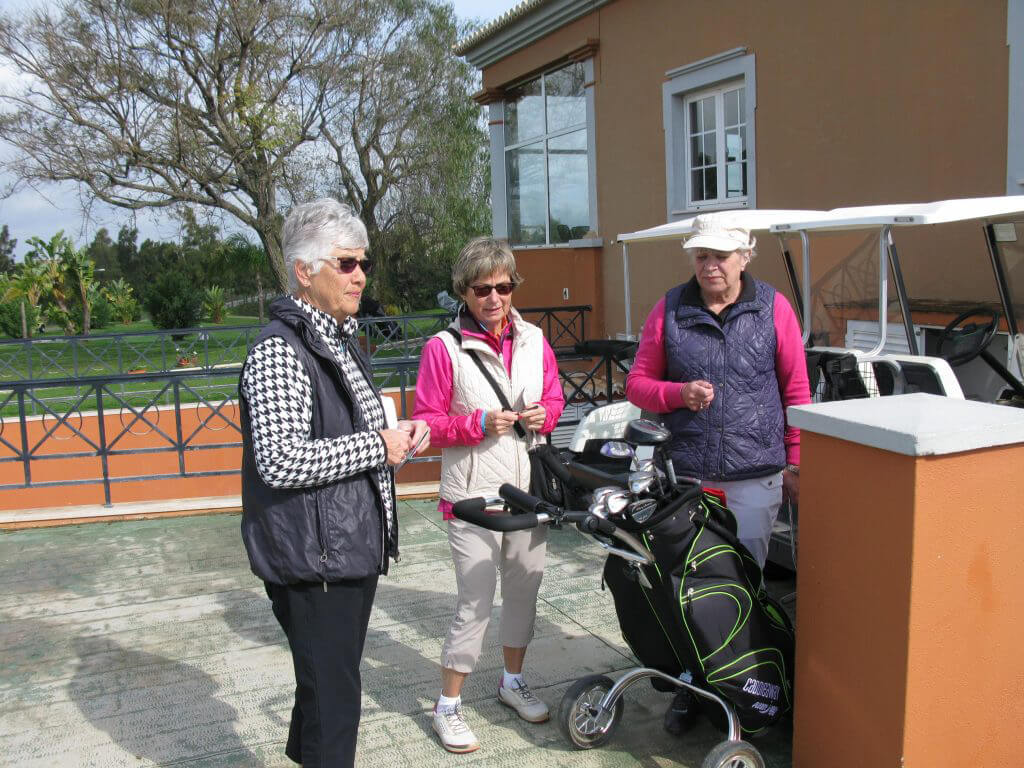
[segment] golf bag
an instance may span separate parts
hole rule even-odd
[[[680,483],[644,524],[627,523],[655,557],[656,565],[641,567],[610,555],[604,567],[604,581],[611,590],[623,637],[642,664],[676,677],[689,671],[695,685],[716,693],[734,706],[744,733],[755,733],[774,723],[791,708],[794,630],[783,609],[765,591],[759,566],[736,537],[736,520],[715,491]],[[721,709],[701,698],[701,703],[711,720],[722,724]]]

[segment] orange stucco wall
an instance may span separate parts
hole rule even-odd
[[[32,448],[31,477],[33,483],[103,478],[101,460],[97,457],[60,458],[59,454],[94,450],[86,441],[61,425],[44,441],[45,434],[55,426],[56,420],[51,418],[27,421],[28,445]],[[111,484],[111,503],[119,503],[240,495],[240,478],[238,474],[216,476],[119,482]],[[102,482],[88,484],[8,489],[0,493],[0,510],[12,510],[104,504],[104,494]],[[169,447],[169,441],[149,425],[132,421],[131,414],[106,413],[104,420],[107,442],[115,450],[136,450]],[[183,439],[197,432],[189,445],[204,446],[241,441],[239,433],[208,407],[187,405],[181,408]],[[109,473],[112,478],[178,473],[178,453],[170,451],[165,453],[146,453],[109,457]],[[241,462],[240,446],[184,452],[185,471],[191,472],[239,469]],[[399,483],[435,482],[439,476],[439,462],[406,464],[396,478]],[[99,440],[99,420],[94,412],[68,418],[71,424],[96,444]],[[176,434],[174,410],[146,411],[146,417],[172,440]],[[23,463],[18,460],[0,463],[0,485],[25,483]],[[3,438],[21,447],[18,419],[3,421]],[[229,403],[221,409],[233,423],[238,424],[237,405]],[[406,392],[407,412],[411,415],[414,390]],[[0,458],[9,458],[13,453],[5,445],[0,450]],[[439,455],[437,449],[430,449],[424,456]],[[387,393],[397,402],[398,392]],[[199,428],[204,419],[210,428]]]
[[[484,87],[497,89],[549,66],[593,40],[598,42],[595,64],[596,171],[600,236],[604,241],[600,266],[606,333],[625,330],[621,247],[613,242],[616,235],[664,223],[667,217],[662,88],[666,72],[740,46],[756,57],[757,104],[756,127],[757,207],[764,208],[817,208],[1005,194],[1008,76],[1007,2],[866,0],[862,2],[785,0],[769,3],[752,0],[615,0],[483,70]],[[985,261],[965,267],[964,255],[985,257],[984,243],[975,227],[966,234],[932,233],[904,235],[908,286],[922,298],[995,299]],[[639,244],[632,248],[632,324],[635,332],[666,287],[688,278],[691,271],[676,242]],[[767,238],[751,271],[788,292],[775,241]],[[817,248],[820,255],[839,245],[825,238]]]
[[[515,304],[519,307],[552,307],[590,305],[593,309],[585,318],[587,338],[604,338],[605,330],[601,308],[604,304],[600,266],[601,254],[600,249],[585,248],[573,249],[566,248],[548,249],[515,249],[517,271],[526,279],[515,295]],[[568,289],[569,299],[564,298],[563,289]]]
[[[1020,750],[1013,723],[1024,717],[1024,702],[1018,689],[1024,675],[1018,647],[1024,635],[1024,599],[1019,588],[1024,572],[1018,546],[1024,538],[1020,501],[1024,496],[1024,474],[1010,468],[1024,467],[1024,446],[1019,445],[945,456],[913,458],[803,431],[802,476],[797,586],[798,622],[793,760],[795,768],[817,768],[826,754],[830,768],[899,765],[935,768],[1015,763]]]

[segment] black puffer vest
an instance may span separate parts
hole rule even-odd
[[[388,557],[398,557],[397,522],[393,517],[389,541],[380,493],[394,494],[393,475],[388,487],[380,489],[376,471],[367,471],[318,487],[276,489],[269,486],[260,478],[255,462],[248,404],[239,387],[243,438],[242,483],[242,535],[254,574],[271,583],[330,582],[388,572]],[[271,336],[281,337],[294,349],[312,384],[313,403],[310,438],[314,439],[344,436],[368,428],[353,392],[338,363],[308,317],[287,296],[270,305],[270,321],[255,340],[256,344]],[[373,381],[361,351],[355,343],[349,343],[349,351],[371,385]]]
[[[785,466],[784,415],[775,368],[776,336],[774,321],[775,288],[745,275],[743,292],[721,323],[705,308],[681,301],[686,284],[674,288],[665,295],[665,348],[668,380],[682,382],[704,379],[712,383],[716,394],[708,410],[695,412],[685,407],[666,415],[665,424],[672,433],[669,449],[677,473],[703,480],[736,480],[764,476],[781,470]],[[690,290],[697,290],[695,280]]]

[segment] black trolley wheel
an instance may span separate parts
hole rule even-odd
[[[558,717],[559,728],[568,741],[577,749],[592,749],[601,746],[607,742],[621,719],[624,708],[624,703],[621,697],[616,701],[610,714],[600,712],[599,705],[601,700],[614,684],[609,677],[602,675],[590,675],[575,682],[564,694],[559,706]]]
[[[765,768],[765,762],[757,749],[752,745],[744,741],[734,741],[728,740],[719,743],[709,752],[702,763],[700,768]]]

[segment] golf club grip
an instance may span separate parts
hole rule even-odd
[[[537,518],[535,514],[510,515],[492,515],[487,513],[484,499],[477,497],[455,503],[452,509],[452,513],[456,518],[492,531],[505,532],[537,527]]]
[[[523,491],[517,487],[508,483],[501,485],[498,491],[500,497],[506,501],[510,506],[515,507],[517,511],[528,513],[536,513],[543,501]]]

